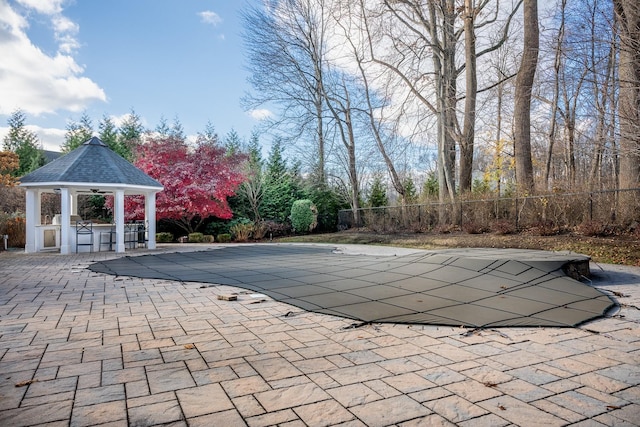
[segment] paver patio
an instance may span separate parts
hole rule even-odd
[[[96,273],[86,268],[90,263],[121,257],[112,253],[69,255],[4,252],[0,254],[0,426],[150,426],[154,425],[191,426],[283,426],[544,425],[640,425],[640,268],[592,264],[593,286],[614,295],[621,308],[606,317],[571,328],[534,327],[470,329],[458,327],[375,323],[353,328],[353,320],[309,312],[236,287],[166,279],[145,279]],[[407,254],[414,251],[388,248],[345,247],[347,251],[380,255]],[[161,253],[201,249],[185,245],[135,253]],[[237,293],[238,301],[217,300],[218,295]]]

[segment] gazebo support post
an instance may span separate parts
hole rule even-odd
[[[149,249],[156,249],[156,242],[155,238],[156,232],[156,192],[150,192],[145,195],[145,220],[147,223],[148,238],[147,247]]]
[[[115,253],[125,253],[124,232],[124,224],[125,220],[124,215],[124,190],[119,189],[115,191],[114,198],[114,209],[116,229],[116,238]]]
[[[72,190],[70,192],[70,215],[78,215],[78,193]]]
[[[28,189],[26,192],[26,222],[25,224],[26,230],[25,253],[33,253],[38,252],[36,236],[36,232],[37,218],[39,217],[40,207],[38,202],[39,200],[39,192],[34,189]]]
[[[71,199],[68,188],[64,187],[60,188],[61,196],[61,213],[60,217],[61,225],[60,253],[64,255],[70,253],[70,240],[71,235],[70,224]]]

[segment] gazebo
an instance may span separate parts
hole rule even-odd
[[[80,219],[77,215],[77,197],[81,194],[112,194],[114,198],[114,227],[110,225],[102,231],[101,227],[92,228],[93,235],[97,236],[97,248],[100,249],[101,235],[109,233],[110,249],[115,248],[116,253],[125,252],[125,228],[124,201],[125,195],[145,195],[145,221],[147,225],[144,231],[148,234],[146,243],[149,250],[156,247],[155,237],[156,211],[155,205],[156,193],[163,191],[163,186],[113,151],[98,138],[93,137],[76,149],[61,157],[26,175],[20,179],[20,185],[26,189],[26,239],[25,252],[30,253],[59,248],[61,255],[77,251],[80,223],[75,221]],[[61,197],[60,213],[51,224],[42,224],[41,197],[42,193],[59,193]],[[95,240],[92,235],[92,246]]]

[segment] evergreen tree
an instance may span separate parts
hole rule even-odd
[[[203,132],[199,132],[197,137],[197,141],[203,143],[205,142],[214,144],[218,144],[219,140],[219,137],[217,133],[213,124],[209,121],[208,121]]]
[[[26,118],[25,113],[18,109],[12,113],[8,120],[9,131],[3,140],[3,144],[4,150],[13,152],[19,157],[19,168],[12,170],[12,175],[18,177],[22,176],[36,169],[45,164],[46,160],[40,147],[40,143],[36,134],[26,128],[25,124]]]
[[[422,194],[423,199],[427,200],[432,199],[437,199],[439,192],[439,187],[438,180],[434,172],[430,172],[428,175],[427,180],[423,183]]]
[[[177,115],[174,118],[174,119],[173,123],[169,131],[169,136],[175,139],[185,141],[186,139],[186,134],[184,133],[184,129],[182,124]]]
[[[349,204],[336,189],[331,187],[327,184],[321,183],[317,183],[317,181],[311,181],[311,185],[306,190],[307,196],[315,205],[317,209],[317,219],[318,223],[316,229],[317,232],[333,232],[337,230],[338,216],[338,210],[349,208]]]
[[[166,118],[162,115],[158,124],[155,129],[155,132],[157,132],[159,137],[162,138],[167,138],[171,135],[171,130],[168,125]]]
[[[98,125],[98,138],[111,149],[119,154],[120,154],[119,149],[118,130],[115,124],[111,118],[105,113]]]
[[[386,190],[379,175],[375,175],[373,183],[370,192],[368,200],[368,205],[371,207],[383,207],[388,205],[388,199],[386,194]]]
[[[126,119],[124,120],[119,129],[119,137],[118,137],[120,149],[120,154],[128,160],[133,161],[133,154],[142,141],[142,136],[145,130],[140,118],[132,108]]]
[[[261,220],[261,216],[260,211],[264,193],[264,177],[263,170],[264,164],[261,153],[258,134],[254,133],[252,135],[247,148],[248,156],[245,166],[245,174],[246,178],[239,189],[236,204],[234,211],[237,215],[249,217],[256,222]]]
[[[404,198],[404,202],[408,204],[413,204],[417,202],[418,198],[417,190],[413,181],[410,177],[406,177],[403,181],[403,187],[405,191]]]
[[[93,125],[91,119],[85,111],[82,115],[79,121],[72,121],[67,124],[67,131],[65,135],[65,141],[62,145],[62,152],[69,152],[73,150],[89,140],[93,135]]]
[[[283,155],[283,148],[281,139],[276,138],[273,143],[266,164],[263,198],[260,211],[260,215],[262,218],[275,220],[281,222],[288,222],[293,202],[298,199],[303,198],[304,194],[298,180],[293,177],[298,175],[295,170],[289,170]]]
[[[266,179],[268,183],[276,183],[283,178],[284,178],[287,173],[287,163],[283,156],[283,147],[281,138],[277,137],[273,142],[266,165]]]
[[[234,129],[233,129],[225,136],[224,143],[228,153],[233,154],[237,153],[241,151],[242,140]]]

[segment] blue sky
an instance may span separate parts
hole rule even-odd
[[[117,121],[133,108],[149,129],[155,128],[163,115],[170,125],[177,116],[189,136],[203,130],[209,120],[222,137],[233,128],[246,139],[259,121],[260,112],[245,112],[239,100],[248,89],[247,74],[243,67],[242,30],[239,12],[245,4],[256,0],[0,0],[0,75],[0,139],[6,134],[8,117],[18,107],[27,114],[27,123],[38,135],[45,149],[56,150],[64,139],[65,128],[69,119],[79,120],[84,111],[92,118],[95,130],[104,113]]]

